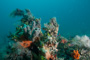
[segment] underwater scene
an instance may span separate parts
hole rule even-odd
[[[0,60],[90,60],[90,0],[0,0]]]

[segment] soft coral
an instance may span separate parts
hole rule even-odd
[[[74,50],[72,54],[73,58],[75,59],[79,59],[80,55],[78,51],[79,50]]]
[[[31,46],[32,42],[33,41],[24,41],[20,42],[20,45],[25,48],[27,48]]]

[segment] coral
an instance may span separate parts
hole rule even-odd
[[[32,42],[33,41],[23,41],[19,43],[21,44],[20,45],[24,47],[25,48],[27,48],[31,46]]]
[[[38,18],[34,17],[29,9],[25,9],[25,11],[24,11],[20,9],[17,9],[13,11],[10,15],[13,17],[17,16],[21,17],[20,23],[16,28],[15,33],[9,33],[11,34],[7,37],[10,39],[10,42],[9,42],[5,52],[6,52],[5,59],[6,60],[71,60],[78,59],[83,60],[81,59],[88,60],[90,56],[90,41],[89,37],[85,35],[80,37],[81,36],[77,36],[73,38],[69,38],[71,39],[69,40],[59,34],[58,36],[59,25],[56,20],[56,17],[51,18],[49,22],[44,24],[44,26],[45,27],[41,28],[41,18]]]
[[[24,15],[24,11],[20,10],[21,9],[17,9],[11,13],[10,16],[14,16],[12,17],[17,16],[23,16]]]
[[[79,59],[80,55],[78,51],[79,50],[74,50],[72,54],[73,58],[75,59]]]
[[[80,37],[80,36],[77,35],[73,40],[73,42],[72,42],[74,45],[83,46],[90,48],[90,43],[89,45],[90,41],[89,37],[85,35]]]
[[[20,25],[16,27],[16,29],[15,33],[12,34],[11,32],[10,36],[7,36],[13,41],[15,42],[11,45],[9,46],[14,50],[10,50],[13,51],[13,53],[8,56],[7,59],[12,55],[12,58],[16,55],[15,59],[18,59],[19,57],[18,55],[23,55],[20,57],[23,57],[22,59],[27,57],[27,60],[28,60],[28,53],[26,52],[30,52],[29,56],[30,54],[29,58],[35,60],[41,60],[45,59],[44,60],[48,59],[48,60],[52,59],[50,60],[55,60],[57,58],[57,54],[56,52],[58,51],[57,46],[58,45],[57,38],[58,31],[59,27],[56,21],[56,17],[51,18],[49,23],[46,23],[43,29],[45,29],[43,33],[41,30],[41,22],[40,24],[41,18],[35,18],[31,13],[29,9],[25,9],[25,11],[18,9],[17,9],[11,13],[11,16],[22,16],[21,20],[19,21],[21,21]],[[20,53],[19,54],[15,53],[16,52]],[[24,56],[25,54],[26,56],[26,57]]]
[[[49,60],[51,57],[50,52],[48,50],[46,53],[46,59]]]
[[[63,40],[62,38],[61,43],[67,43],[67,42],[64,38]]]

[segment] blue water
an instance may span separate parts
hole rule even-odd
[[[89,36],[90,36],[90,0],[0,0],[0,40],[3,40],[4,37],[8,35],[9,31],[14,32],[15,30],[15,25],[16,27],[18,23],[18,19],[19,21],[20,19],[19,17],[13,18],[9,16],[10,13],[17,8],[21,9],[23,10],[27,8],[28,9],[30,9],[33,15],[38,18],[40,17],[42,19],[41,22],[43,28],[43,24],[49,21],[50,18],[55,17],[57,18],[57,21],[60,26],[59,31],[59,32],[61,35],[66,37],[78,35],[85,35],[85,34]]]

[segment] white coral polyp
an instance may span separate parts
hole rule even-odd
[[[74,39],[73,43],[79,46],[84,46],[90,48],[90,38],[89,37],[85,35],[80,37],[80,36],[77,35]]]
[[[81,42],[82,41],[85,47],[89,47],[90,49],[90,41],[89,37],[85,35],[86,36],[82,36],[81,38]]]

